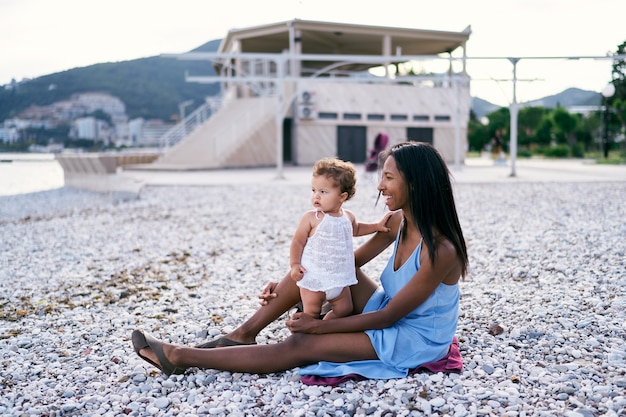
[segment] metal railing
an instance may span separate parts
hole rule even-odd
[[[221,106],[221,98],[207,98],[204,104],[200,106],[164,134],[163,134],[159,140],[159,149],[162,151],[167,149],[175,145],[215,114]]]

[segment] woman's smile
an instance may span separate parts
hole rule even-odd
[[[390,195],[386,194],[382,194],[386,206],[391,209],[390,206],[390,205],[392,198]]]

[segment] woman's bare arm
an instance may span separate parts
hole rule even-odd
[[[299,332],[317,334],[353,332],[358,332],[370,329],[377,329],[389,327],[408,314],[424,302],[433,292],[446,276],[456,269],[460,273],[459,266],[460,262],[454,248],[451,244],[443,243],[439,247],[435,265],[430,264],[426,248],[422,248],[422,262],[419,270],[414,276],[391,300],[383,309],[377,311],[324,321],[317,320],[296,313],[291,320],[286,324],[293,333]]]
[[[385,250],[389,245],[393,243],[396,237],[398,229],[401,223],[402,217],[402,211],[396,211],[391,214],[391,216],[386,223],[389,230],[385,232],[377,232],[367,241],[360,246],[355,252],[355,267],[361,267],[373,259]]]

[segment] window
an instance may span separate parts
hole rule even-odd
[[[385,115],[383,114],[368,114],[367,117],[368,120],[376,121],[380,121],[385,119]]]
[[[450,121],[451,119],[452,118],[448,115],[435,115],[435,121]]]
[[[429,115],[413,115],[413,121],[429,121],[430,119]]]
[[[405,114],[392,114],[390,117],[391,120],[396,121],[404,121],[408,120],[408,116]]]
[[[361,114],[359,113],[344,113],[343,115],[343,119],[346,120],[361,120]]]
[[[318,118],[321,119],[337,119],[338,116],[337,113],[333,112],[319,112],[318,114]]]

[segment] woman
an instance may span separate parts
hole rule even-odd
[[[288,274],[279,284],[269,284],[261,296],[263,306],[248,320],[232,333],[203,347],[233,346],[219,349],[201,349],[163,343],[139,330],[133,331],[132,342],[138,355],[167,374],[181,373],[191,366],[236,372],[269,373],[300,367],[302,374],[333,376],[355,373],[370,378],[405,377],[410,369],[445,356],[455,334],[458,317],[459,290],[458,281],[466,273],[468,262],[466,247],[456,210],[448,170],[439,153],[429,144],[414,142],[406,142],[395,145],[383,155],[384,164],[378,190],[389,210],[395,212],[388,221],[389,232],[378,232],[354,253],[358,283],[351,288],[355,315],[329,320],[319,320],[302,313],[295,313],[286,323],[292,335],[278,344],[254,345],[256,334],[300,300],[298,288]],[[394,242],[394,251],[381,276],[381,289],[358,268],[381,253]]]

